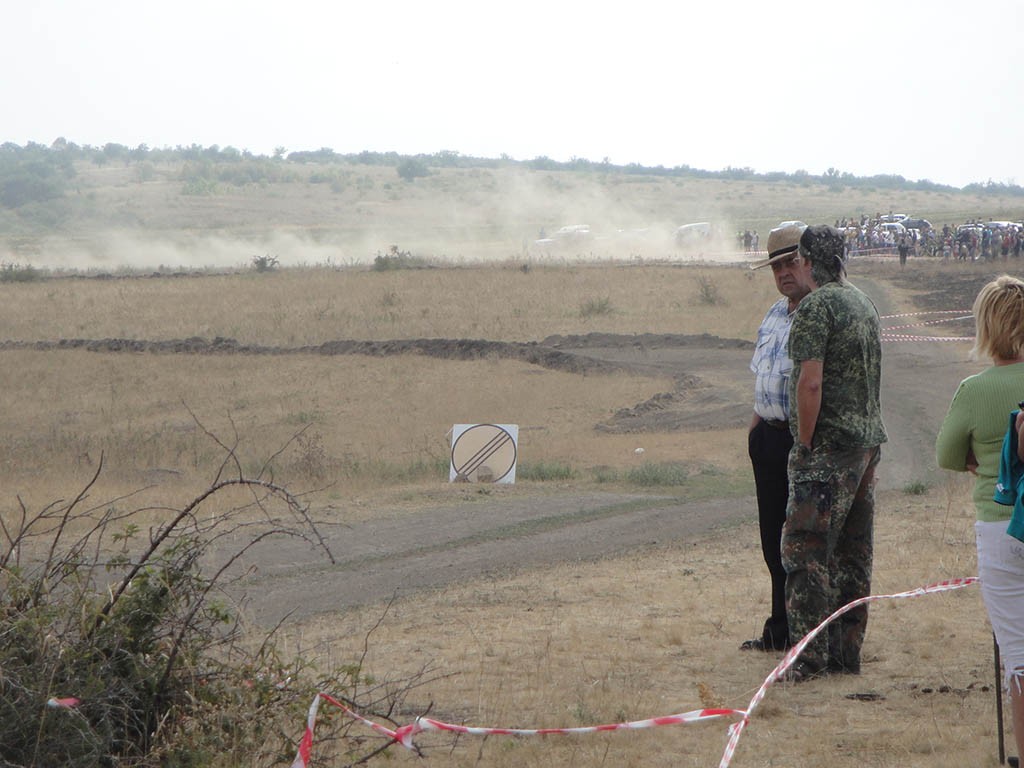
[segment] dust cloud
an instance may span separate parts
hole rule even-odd
[[[46,237],[35,243],[31,249],[22,249],[17,252],[0,248],[0,261],[6,264],[21,265],[60,272],[111,273],[123,270],[150,271],[217,270],[251,268],[257,259],[272,257],[280,267],[320,266],[325,265],[343,266],[360,262],[358,255],[336,245],[319,242],[313,238],[275,230],[263,236],[251,238],[234,238],[223,235],[208,235],[169,237],[152,236],[142,232],[111,231],[82,237]],[[371,256],[361,260],[367,263],[373,262]]]
[[[499,262],[569,263],[606,260],[623,261],[740,263],[750,260],[737,245],[732,223],[704,187],[687,183],[639,175],[500,169],[440,170],[411,184],[394,182],[386,170],[375,169],[377,175],[359,179],[333,194],[323,185],[284,186],[271,197],[248,191],[219,194],[214,202],[184,198],[176,206],[160,206],[153,229],[104,227],[0,243],[0,262],[58,271],[113,274],[119,271],[160,271],[249,269],[268,256],[279,267],[328,266],[341,268],[371,265],[377,257],[397,252],[431,264],[469,264]],[[708,221],[712,231],[682,240],[677,237],[679,226]],[[145,192],[155,200],[161,185]]]

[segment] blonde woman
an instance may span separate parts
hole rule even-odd
[[[1024,281],[1004,275],[982,287],[974,303],[973,312],[976,324],[975,354],[992,359],[992,366],[962,381],[954,396],[938,435],[936,453],[938,466],[946,469],[972,472],[976,477],[973,496],[977,517],[975,522],[978,566],[983,599],[999,646],[1013,713],[1013,728],[1019,754],[1024,755],[1024,609],[1024,545],[1005,532],[1014,507],[997,504],[994,499],[1004,436],[1007,432],[1008,418],[1024,398]]]

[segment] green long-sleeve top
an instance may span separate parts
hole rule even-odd
[[[993,501],[1002,445],[1007,428],[1008,416],[1024,398],[1024,362],[1008,365],[994,366],[963,380],[955,393],[938,435],[936,446],[936,459],[939,467],[956,471],[965,471],[968,452],[972,450],[978,465],[973,495],[978,521],[995,522],[1009,519],[1013,508],[998,504]]]

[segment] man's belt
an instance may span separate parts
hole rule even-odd
[[[762,419],[763,423],[775,429],[782,430],[789,430],[789,421],[770,419]]]

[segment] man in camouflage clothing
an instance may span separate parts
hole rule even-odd
[[[878,312],[866,295],[847,281],[843,261],[843,237],[835,228],[821,225],[808,227],[800,238],[799,253],[805,263],[800,273],[812,292],[802,301],[794,317],[789,340],[789,354],[795,366],[791,378],[791,430],[796,441],[788,462],[791,490],[782,537],[782,559],[787,572],[786,598],[791,640],[794,644],[836,609],[871,592],[875,471],[880,455],[880,444],[887,440],[880,409],[881,344]],[[866,605],[845,613],[810,643],[790,670],[789,678],[797,682],[830,672],[859,673],[861,647],[867,620]]]

